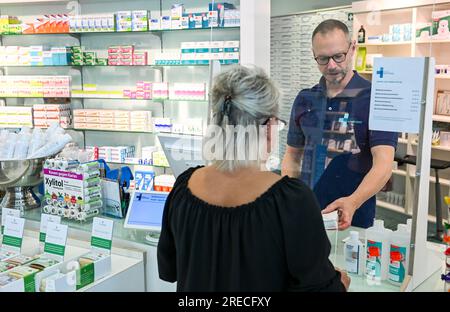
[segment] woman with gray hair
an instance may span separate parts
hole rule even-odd
[[[179,176],[166,202],[163,215],[163,223],[157,253],[160,279],[177,283],[177,291],[345,291],[351,281],[346,274],[335,269],[329,260],[330,246],[318,204],[311,190],[299,180],[278,175],[263,169],[275,135],[273,129],[283,122],[277,117],[278,111],[279,92],[273,83],[261,69],[237,66],[217,76],[212,89],[212,122],[208,129],[204,144],[204,156],[210,162],[209,166],[189,169]]]

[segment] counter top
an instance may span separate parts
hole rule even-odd
[[[343,240],[348,237],[350,231],[358,231],[360,234],[360,240],[364,243],[365,233],[365,229],[352,227],[344,231],[340,231],[326,230],[332,247],[330,254],[330,259],[335,266],[342,269],[345,269],[345,262],[343,249],[344,245]],[[445,268],[445,260],[444,255],[445,245],[442,245],[428,242],[429,253],[432,254],[442,259],[442,268],[438,270],[413,291],[430,292],[443,292],[444,288],[443,282],[440,277]],[[382,281],[380,285],[368,285],[368,284],[364,275],[361,276],[350,274],[351,282],[349,290],[351,292],[400,292],[400,287],[392,284],[387,281]]]

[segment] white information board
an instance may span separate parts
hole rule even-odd
[[[369,130],[388,131],[396,132],[419,133],[422,94],[423,96],[424,89],[425,58],[409,58],[394,57],[390,58],[375,58],[372,82],[369,124]]]

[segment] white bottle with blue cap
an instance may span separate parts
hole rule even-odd
[[[359,239],[359,232],[355,231],[350,231],[350,235],[349,239],[345,242],[344,246],[345,268],[348,273],[359,275],[363,275],[364,265],[364,245]]]

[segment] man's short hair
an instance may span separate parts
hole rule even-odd
[[[312,40],[313,40],[315,36],[319,33],[323,35],[333,31],[333,30],[337,29],[343,31],[349,40],[350,42],[350,35],[348,27],[342,22],[338,20],[333,19],[329,19],[322,22],[317,26],[313,32],[312,36]]]

